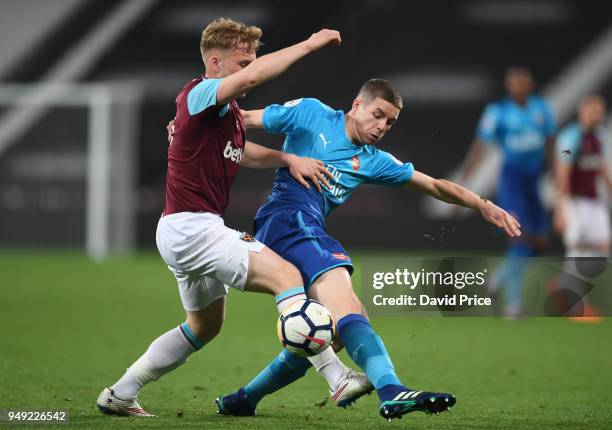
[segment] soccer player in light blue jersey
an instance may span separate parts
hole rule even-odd
[[[498,204],[516,218],[522,225],[523,234],[519,239],[511,238],[504,262],[496,272],[491,287],[493,291],[502,288],[505,294],[505,315],[512,317],[520,315],[523,278],[527,267],[527,257],[533,257],[546,245],[549,228],[549,218],[543,206],[538,189],[539,181],[547,166],[547,160],[554,161],[554,137],[556,130],[555,120],[547,102],[533,93],[533,80],[530,72],[526,68],[518,67],[507,70],[505,83],[508,96],[499,101],[487,105],[483,113],[476,132],[476,138],[467,158],[462,178],[463,183],[481,160],[487,145],[499,145],[503,159],[497,193]]]
[[[323,303],[333,314],[339,339],[355,362],[364,370],[380,398],[380,414],[386,419],[396,418],[413,411],[436,413],[448,410],[456,402],[452,394],[427,392],[408,388],[400,381],[382,340],[372,328],[361,303],[353,289],[350,276],[353,270],[352,262],[341,244],[327,233],[324,218],[345,202],[359,185],[366,183],[408,188],[426,193],[441,200],[477,210],[486,220],[504,229],[511,238],[520,236],[520,226],[507,212],[463,187],[443,179],[435,179],[415,170],[412,164],[401,162],[389,153],[374,147],[397,121],[402,105],[401,97],[388,81],[373,78],[363,85],[349,112],[335,110],[316,99],[306,98],[245,113],[246,126],[261,127],[271,133],[279,133],[287,136],[282,151],[321,160],[334,177],[321,193],[313,187],[305,188],[288,175],[286,169],[279,169],[268,202],[259,209],[255,219],[256,237],[300,269],[308,296]],[[217,399],[220,413],[230,415],[254,415],[257,404],[266,395],[276,391],[303,376],[311,365],[328,381],[331,396],[339,406],[345,406],[356,399],[350,397],[338,402],[346,386],[338,386],[345,368],[332,349],[308,359],[298,357],[285,350],[256,377],[237,392]]]

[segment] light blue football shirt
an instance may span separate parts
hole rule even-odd
[[[556,133],[556,126],[554,117],[546,101],[538,96],[530,96],[524,106],[520,106],[508,97],[498,102],[489,104],[485,109],[480,120],[476,134],[477,139],[487,144],[498,144],[501,148],[504,158],[504,164],[513,168],[518,171],[533,172],[543,169],[546,156],[546,141]]]
[[[307,210],[325,216],[345,202],[359,185],[366,183],[394,186],[402,186],[411,179],[414,169],[412,163],[403,163],[390,154],[371,145],[354,145],[345,133],[345,115],[343,111],[333,109],[316,99],[304,98],[288,102],[283,105],[272,105],[265,108],[263,116],[263,127],[267,132],[285,134],[286,138],[282,150],[287,153],[321,160],[334,177],[330,182],[331,188],[323,190],[322,196],[313,186],[310,190],[305,190],[288,174],[286,169],[278,169],[272,193],[268,201],[258,212],[258,217],[280,208],[295,208]]]

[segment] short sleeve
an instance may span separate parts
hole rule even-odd
[[[317,117],[331,109],[316,99],[308,98],[303,98],[286,102],[284,105],[274,104],[266,107],[263,114],[263,127],[268,132],[289,135],[297,135],[307,131],[313,127],[313,123]]]
[[[408,162],[404,163],[389,153],[384,151],[377,150],[374,160],[373,159],[372,173],[367,182],[373,184],[393,186],[402,186],[411,179],[414,172],[413,164]]]
[[[500,107],[494,104],[490,104],[484,109],[477,127],[476,138],[483,143],[489,144],[497,142],[497,135],[500,121],[501,111]]]
[[[569,126],[561,131],[556,141],[556,151],[558,159],[565,164],[572,164],[575,160],[578,154],[580,139],[580,129],[576,126]]]
[[[195,115],[202,112],[211,106],[215,106],[217,102],[217,91],[222,79],[204,79],[203,81],[191,89],[187,97],[187,105],[190,115]]]

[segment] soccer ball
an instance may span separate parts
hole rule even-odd
[[[321,352],[330,346],[332,342],[334,333],[334,324],[330,312],[320,303],[314,300],[306,299],[308,300],[298,300],[283,311],[279,317],[277,325],[277,331],[279,339],[285,348],[289,351],[302,357],[306,357],[315,355]]]

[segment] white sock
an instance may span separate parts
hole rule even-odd
[[[134,363],[129,367],[124,375],[110,388],[114,390],[116,396],[121,399],[130,399],[135,397],[143,386],[148,383],[156,380],[165,374],[185,363],[190,354],[198,350],[190,342],[179,326],[162,335],[153,341],[146,352]],[[189,335],[193,336],[190,330]]]
[[[277,295],[276,296],[276,303],[279,313],[281,313],[288,307],[293,303],[298,300],[303,300],[307,299],[305,292],[303,287],[296,287],[287,290]]]
[[[338,387],[343,375],[348,368],[343,364],[337,356],[332,347],[329,347],[322,352],[312,357],[308,357],[308,359],[313,365],[318,373],[325,378],[329,386],[330,390],[335,391]]]

